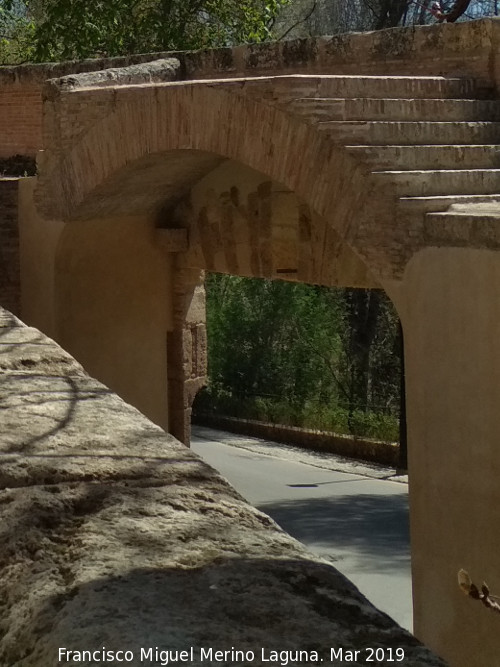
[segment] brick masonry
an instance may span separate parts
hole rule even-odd
[[[42,118],[43,88],[48,80],[60,78],[62,85],[68,85],[73,76],[83,72],[83,84],[87,82],[89,72],[101,72],[110,68],[130,68],[132,72],[127,72],[126,83],[134,83],[130,76],[141,76],[134,65],[156,59],[156,55],[146,54],[121,58],[86,60],[79,62],[54,63],[35,65],[6,66],[0,67],[0,126],[2,130],[0,137],[0,159],[19,154],[34,157],[43,146],[42,131]],[[107,77],[108,82],[112,79],[112,75]]]
[[[43,94],[50,95],[50,87],[43,92],[44,83],[59,78],[58,85],[67,88],[72,85],[94,85],[88,76],[88,72],[101,72],[110,68],[125,68],[163,58],[178,59],[179,71],[175,77],[187,80],[295,73],[362,74],[424,75],[472,76],[487,85],[497,87],[498,71],[498,37],[500,22],[494,18],[460,24],[424,26],[416,28],[394,28],[373,33],[347,34],[303,40],[297,40],[195,52],[143,54],[117,58],[85,60],[80,62],[70,62],[0,67],[0,157],[7,157],[17,153],[33,155],[42,147],[41,115]],[[117,74],[113,85],[130,84],[130,76],[126,72],[121,80]],[[102,85],[102,77],[96,76],[97,85]],[[78,74],[83,74],[82,81],[78,82]]]
[[[32,84],[0,84],[0,125],[2,129],[0,144],[0,158],[19,154],[34,157],[41,146],[42,114],[42,103],[40,91],[40,85]]]

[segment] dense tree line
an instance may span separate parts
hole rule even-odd
[[[0,0],[0,62],[36,61],[123,55],[130,53],[223,46],[246,42],[352,31],[379,29],[393,26],[429,23],[439,19],[435,9],[437,0],[191,0],[95,0]],[[441,0],[439,5],[445,15],[457,4],[467,6],[461,20],[498,14],[498,0]]]
[[[207,323],[209,339],[209,387],[197,402],[197,409],[300,426],[394,439],[398,437],[400,366],[398,319],[390,301],[381,290],[334,289],[302,284],[212,274],[207,277]]]
[[[217,47],[246,42],[259,42],[269,38],[276,14],[288,0],[160,0],[23,0],[0,0],[0,57],[4,62],[64,60],[160,51]]]

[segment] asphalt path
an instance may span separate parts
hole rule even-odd
[[[390,469],[356,465],[339,457],[321,455],[320,460],[294,449],[259,440],[194,426],[191,448],[216,469],[253,505],[270,516],[286,531],[345,574],[373,604],[388,614],[406,629],[412,630],[412,608],[407,484]]]

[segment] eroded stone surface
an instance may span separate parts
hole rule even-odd
[[[148,62],[128,65],[124,67],[107,68],[102,70],[64,76],[53,84],[67,89],[82,87],[97,87],[107,85],[126,85],[175,80],[179,75],[181,64],[177,58],[165,58]]]
[[[342,664],[330,661],[330,646],[361,650],[365,646],[404,647],[407,656],[404,665],[419,667],[444,665],[414,639],[366,601],[352,584],[330,566],[317,561],[266,516],[245,503],[223,478],[191,452],[91,377],[53,342],[2,310],[0,314],[0,442],[2,463],[0,477],[0,586],[0,666],[5,667],[45,667],[56,664],[60,646],[71,650],[124,649],[134,651],[133,665],[140,665],[140,648],[195,649],[195,664],[200,664],[199,647],[255,651],[255,665],[263,664],[261,649],[317,649],[327,664]]]

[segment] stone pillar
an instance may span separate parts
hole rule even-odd
[[[204,271],[185,267],[182,254],[177,254],[175,262],[173,285],[173,331],[169,332],[167,342],[169,414],[169,432],[186,445],[190,444],[192,404],[197,393],[206,383],[207,348],[206,337]]]
[[[410,505],[414,599],[414,627],[417,637],[456,667],[479,667],[496,664],[500,659],[498,632],[499,617],[460,591],[456,573],[464,567],[477,585],[486,580],[492,593],[500,593],[500,253],[491,251],[460,248],[431,248],[416,254],[406,269],[398,306],[402,317],[405,339],[410,486]]]

